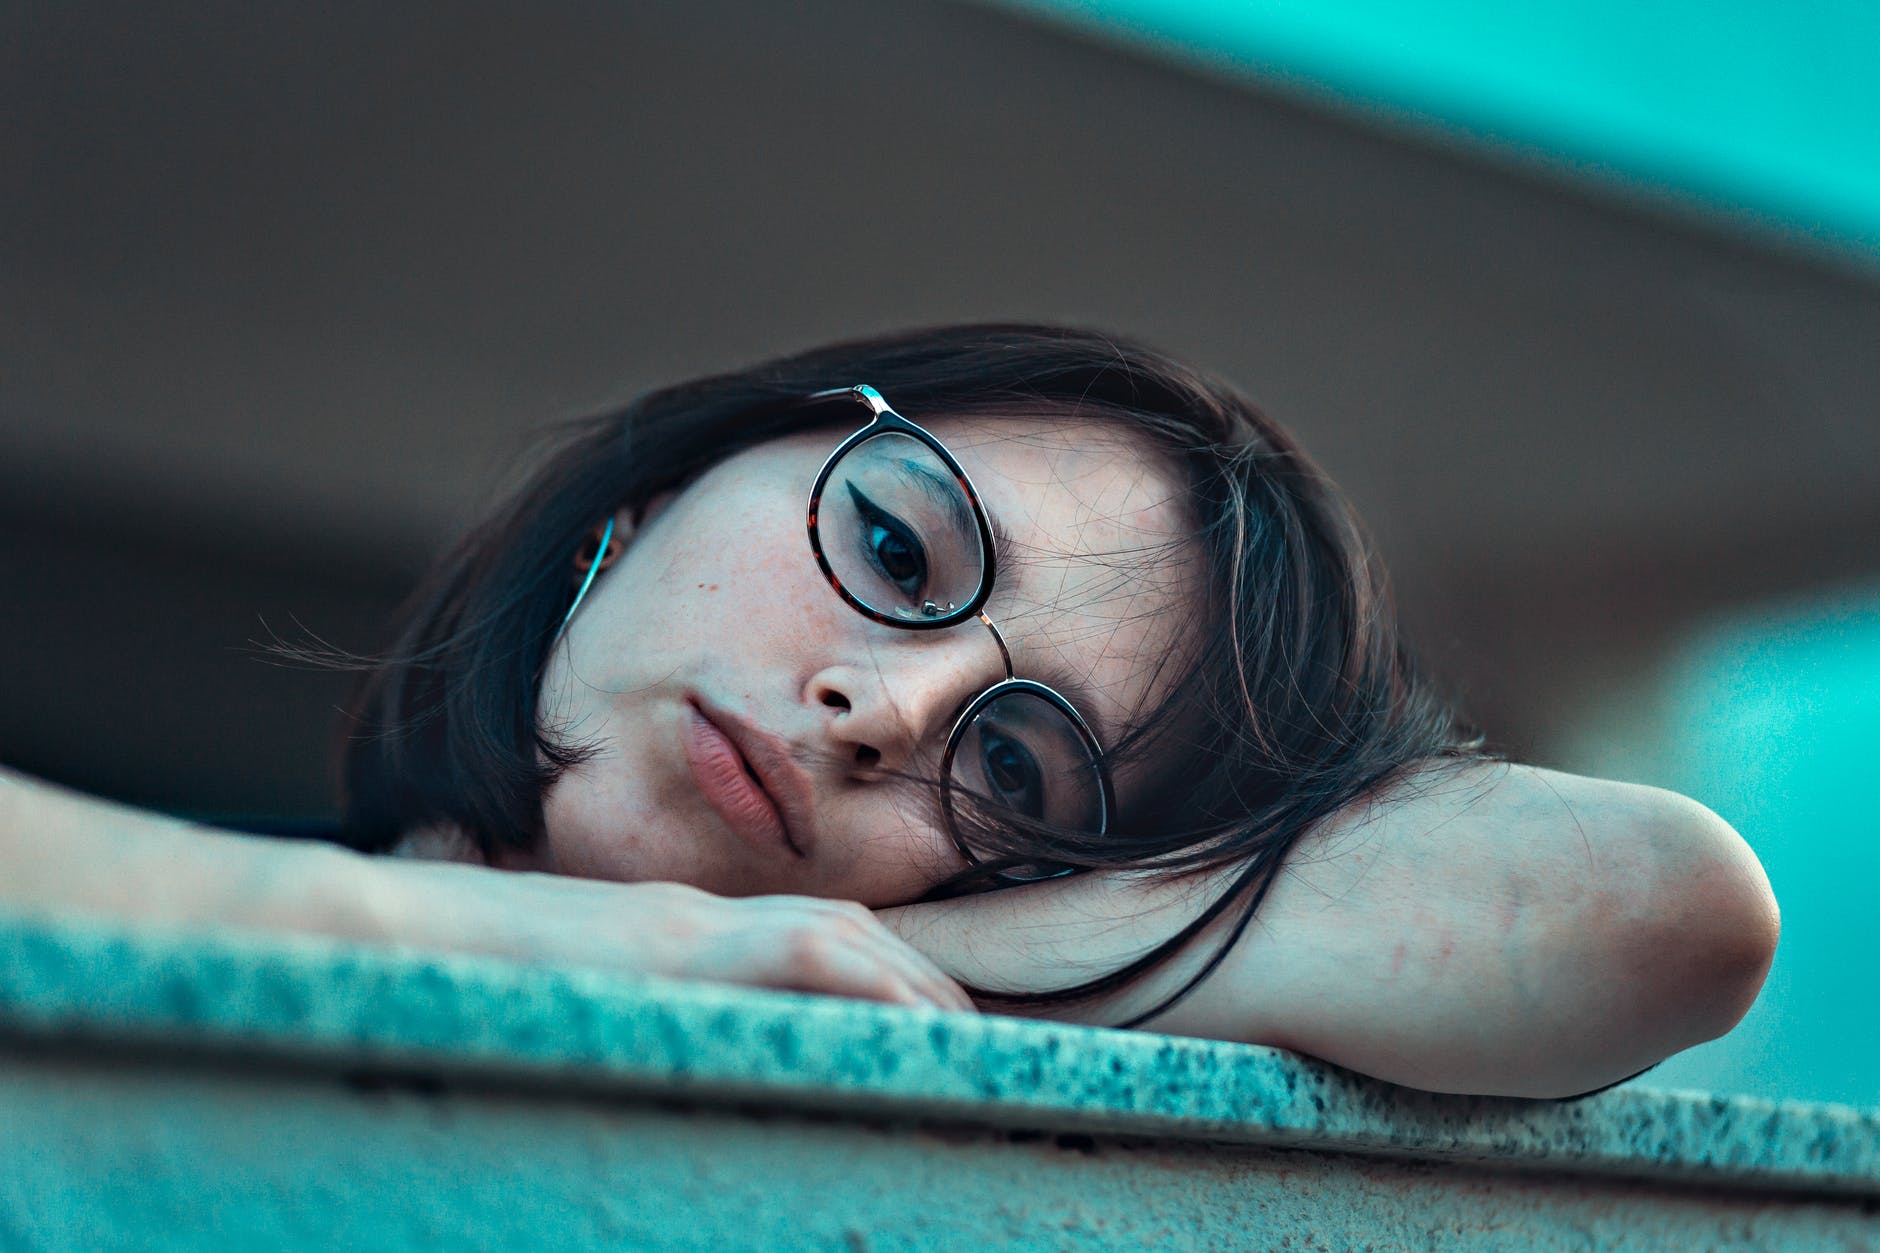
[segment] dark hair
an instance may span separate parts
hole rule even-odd
[[[1209,590],[1175,695],[1106,750],[1118,757],[1150,750],[1176,764],[1160,775],[1154,804],[1133,806],[1105,836],[1010,824],[975,832],[976,845],[1003,854],[936,887],[933,898],[992,886],[991,870],[1043,861],[1090,869],[1153,868],[1173,876],[1239,866],[1230,886],[1200,917],[1138,960],[1073,988],[1002,999],[1034,1004],[1091,997],[1122,988],[1160,965],[1237,903],[1238,923],[1199,974],[1134,1024],[1169,1006],[1212,971],[1252,918],[1285,857],[1305,831],[1415,761],[1480,754],[1480,739],[1460,724],[1408,658],[1390,614],[1384,582],[1347,502],[1289,435],[1229,386],[1140,345],[1090,332],[1038,325],[992,324],[919,330],[829,346],[653,392],[621,408],[573,424],[520,490],[446,554],[404,607],[394,647],[357,685],[343,760],[346,841],[379,851],[421,826],[458,828],[487,855],[530,847],[542,838],[545,789],[586,751],[538,725],[537,683],[572,592],[568,559],[601,518],[683,484],[728,454],[830,419],[793,403],[813,391],[868,382],[910,416],[1014,412],[1117,423],[1156,453],[1186,483]]]

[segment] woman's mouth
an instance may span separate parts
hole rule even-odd
[[[763,852],[781,850],[801,859],[805,855],[792,838],[784,814],[734,740],[695,703],[686,702],[681,737],[686,760],[695,781],[708,804],[739,837]]]

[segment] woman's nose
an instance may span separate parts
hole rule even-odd
[[[991,639],[968,624],[957,630],[894,633],[897,637],[877,642],[864,655],[830,664],[810,677],[804,696],[823,713],[825,732],[836,751],[862,769],[909,769],[925,749],[938,755],[955,715],[971,697],[1002,678],[998,653]]]

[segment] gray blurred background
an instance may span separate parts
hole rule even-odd
[[[265,665],[250,643],[297,627],[366,651],[425,561],[475,515],[542,425],[678,379],[841,336],[961,318],[1055,319],[1137,335],[1235,380],[1295,430],[1358,502],[1392,571],[1413,639],[1496,741],[1525,759],[1675,784],[1663,695],[1730,615],[1841,598],[1880,579],[1880,266],[1504,161],[1492,153],[1325,107],[1252,76],[1221,74],[996,7],[919,0],[302,6],[200,4],[0,5],[0,638],[0,761],[101,794],[199,814],[330,814],[328,755],[343,679]],[[1783,1093],[1880,1100],[1869,1063]],[[1704,1074],[1692,1081],[1776,1090],[1778,1081]]]

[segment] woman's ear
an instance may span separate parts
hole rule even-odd
[[[598,523],[577,548],[574,560],[574,576],[577,586],[586,580],[589,570],[598,563],[598,571],[604,571],[617,561],[638,530],[662,512],[676,497],[675,492],[666,492],[655,496],[642,508],[623,506],[614,514],[612,532],[608,535],[606,522]]]
[[[577,585],[586,581],[591,570],[604,571],[617,561],[634,531],[634,510],[623,507],[613,518],[611,528],[607,522],[600,523],[578,544],[574,559],[574,575]]]

